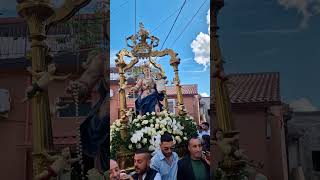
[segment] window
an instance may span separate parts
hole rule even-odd
[[[168,111],[174,113],[175,113],[175,99],[168,99]]]
[[[312,155],[313,169],[315,171],[320,171],[320,151],[312,151]]]
[[[0,89],[0,112],[9,112],[10,110],[10,95],[8,90],[6,89]]]
[[[76,117],[76,105],[72,98],[70,97],[62,97],[61,99],[60,97],[59,103],[63,105],[70,105],[66,108],[62,109],[59,110],[59,117],[65,118],[66,117]],[[80,117],[84,117],[87,116],[91,108],[91,102],[89,101],[85,101],[87,102],[80,103],[78,106],[79,112],[78,116]]]

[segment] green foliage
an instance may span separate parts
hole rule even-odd
[[[121,138],[120,131],[115,131],[113,135],[113,139],[110,143],[111,145],[110,152],[111,156],[110,154],[110,159],[116,159],[116,155],[118,150],[120,149],[120,145],[124,143]]]
[[[62,37],[57,37],[56,39],[57,43],[62,44],[66,43],[71,40],[73,39],[74,41],[74,46],[76,46],[78,51],[85,49],[90,51],[91,56],[93,56],[97,55],[99,51],[96,49],[102,49],[98,46],[103,43],[103,38],[104,38],[103,34],[105,21],[106,13],[98,9],[95,9],[95,10],[91,16],[85,19],[84,18],[80,19],[81,14],[79,14],[68,21],[62,26],[65,28],[70,28],[70,29],[72,33],[69,34]]]

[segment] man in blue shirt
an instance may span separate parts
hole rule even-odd
[[[168,133],[164,133],[161,137],[160,150],[158,150],[152,158],[151,161],[151,167],[159,172],[162,180],[176,180],[177,176],[177,163],[179,159],[177,153],[173,152],[174,148],[174,144],[172,136]]]

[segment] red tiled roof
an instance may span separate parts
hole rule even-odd
[[[198,93],[198,89],[196,84],[191,84],[193,85],[181,85],[182,93],[184,95],[197,95]],[[168,86],[166,87],[167,91],[167,95],[169,96],[171,95],[175,95],[177,94],[176,91],[176,87],[174,86]]]
[[[268,72],[266,73],[252,73],[236,74],[232,74],[228,75],[230,84],[228,84],[229,96],[232,103],[248,103],[271,102],[281,102],[280,95],[280,87],[279,72]]]

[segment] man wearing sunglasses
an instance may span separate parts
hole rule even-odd
[[[151,167],[159,172],[162,180],[175,180],[177,177],[177,163],[179,159],[179,158],[176,152],[174,152],[175,147],[173,146],[175,145],[172,137],[169,133],[165,132],[161,137],[160,150],[156,151],[155,155],[152,157],[151,162]]]

